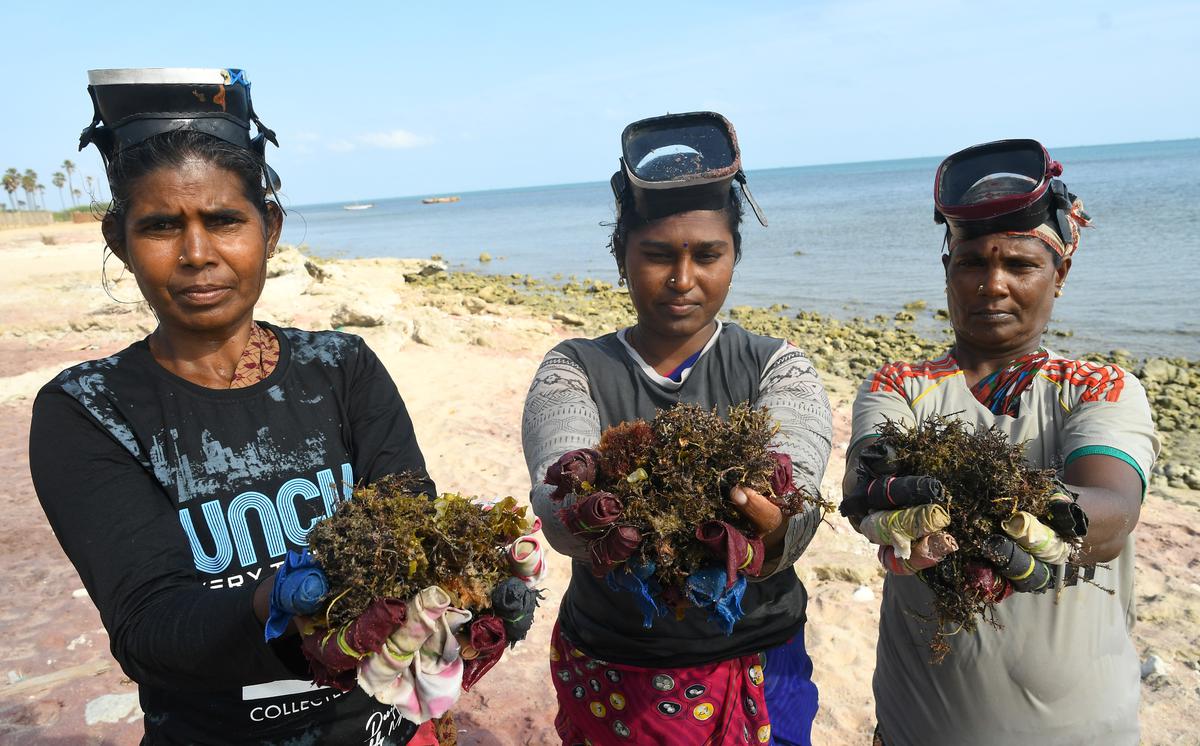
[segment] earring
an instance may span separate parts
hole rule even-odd
[[[981,284],[978,286],[977,293],[979,295],[983,295],[984,293],[984,286],[985,285]]]
[[[1058,285],[1057,287],[1056,285],[1055,297],[1060,297],[1064,294],[1063,293],[1062,285]]]
[[[621,287],[625,287],[627,283],[626,277],[623,275],[619,275],[618,286]]]

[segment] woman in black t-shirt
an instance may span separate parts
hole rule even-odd
[[[294,628],[269,644],[263,640],[275,574],[289,549],[301,549],[314,522],[334,511],[353,485],[402,471],[427,473],[409,417],[391,378],[364,341],[351,335],[283,329],[253,320],[270,256],[281,233],[282,210],[269,196],[279,181],[263,158],[264,140],[275,138],[254,116],[245,74],[237,70],[123,70],[90,72],[96,119],[85,135],[104,155],[113,199],[102,225],[107,245],[133,276],[160,323],[152,333],[114,356],[69,368],[42,389],[34,405],[29,452],[33,481],[47,517],[95,603],[111,639],[112,654],[139,687],[148,743],[408,743],[417,728],[359,690],[344,693],[312,686]],[[261,133],[251,140],[249,122]]]

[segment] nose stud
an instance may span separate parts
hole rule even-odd
[[[676,278],[672,277],[668,280],[668,284],[674,285],[676,282]]]

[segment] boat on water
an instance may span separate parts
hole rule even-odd
[[[457,202],[461,200],[459,196],[444,196],[442,197],[430,197],[422,199],[422,204],[433,204]]]
[[[374,207],[374,203],[354,203],[352,204],[343,205],[343,210],[356,211],[370,209]]]

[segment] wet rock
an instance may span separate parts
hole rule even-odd
[[[332,315],[330,321],[331,326],[335,328],[346,327],[373,327],[380,326],[386,323],[386,316],[382,310],[365,305],[355,304],[356,305],[342,304]]]
[[[460,341],[462,337],[453,326],[444,319],[433,317],[418,319],[415,323],[412,338],[418,343],[435,348],[450,345]]]
[[[312,279],[317,282],[324,282],[330,276],[328,271],[312,260],[308,260],[304,262],[304,268]]]
[[[107,694],[87,702],[84,713],[86,724],[90,726],[99,723],[116,723],[124,719],[132,717],[140,717],[142,713],[139,706],[138,693],[130,693],[126,694]]]
[[[483,312],[487,307],[487,302],[480,298],[476,297],[467,297],[463,302],[463,307],[469,312],[473,314],[478,314]]]
[[[927,306],[927,302],[922,299],[918,299],[905,304],[902,308],[907,311],[915,311],[924,310]]]
[[[479,263],[488,263],[492,261],[492,256],[487,252],[482,252],[479,256]]]
[[[267,279],[296,274],[302,275],[306,273],[305,265],[308,260],[300,250],[291,246],[280,246],[274,255],[268,259],[267,268]]]
[[[1165,677],[1170,675],[1171,671],[1171,665],[1159,655],[1151,653],[1141,662],[1141,675],[1142,679],[1148,679],[1158,676]]]
[[[564,311],[559,311],[551,315],[552,319],[558,321],[568,326],[583,326],[587,323],[583,317]]]
[[[447,268],[445,263],[441,261],[439,256],[435,255],[435,259],[427,260],[410,260],[403,263],[402,274],[407,282],[418,282],[424,279],[446,274]]]
[[[869,602],[875,600],[875,593],[868,587],[864,585],[859,587],[853,592],[852,597],[854,601],[861,602]]]

